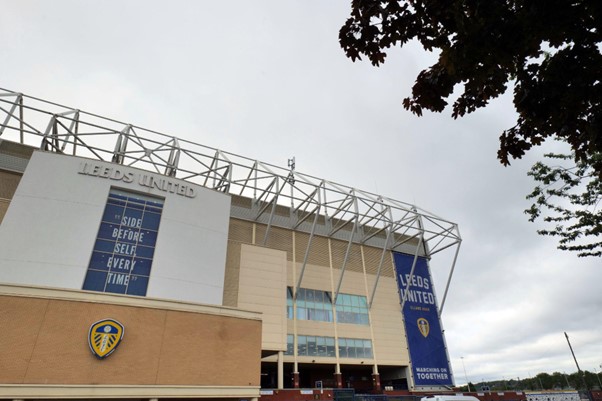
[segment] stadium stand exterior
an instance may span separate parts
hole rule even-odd
[[[0,303],[3,334],[0,338],[0,397],[17,399],[88,398],[169,399],[277,399],[287,393],[287,400],[343,399],[346,391],[392,394],[450,392],[454,383],[440,318],[461,241],[457,225],[413,205],[296,172],[293,159],[286,169],[6,90],[0,92]],[[443,251],[452,262],[442,302],[437,301],[430,272],[431,259]]]

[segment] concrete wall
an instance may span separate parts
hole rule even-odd
[[[99,386],[108,385],[165,386],[252,387],[260,385],[261,322],[259,314],[229,308],[170,302],[129,296],[0,285],[0,325],[2,332],[0,339],[0,396],[6,385],[64,385]],[[106,318],[115,319],[124,325],[124,338],[114,353],[102,360],[95,357],[90,350],[87,337],[90,326],[97,321]]]
[[[196,194],[192,197],[140,185],[138,177],[151,176],[163,179],[167,177],[113,164],[43,152],[34,152],[0,227],[0,282],[81,289],[109,192],[112,187],[164,198],[164,205],[148,287],[147,296],[213,304],[222,304],[224,273],[230,203],[230,196],[175,179],[168,179],[174,183],[185,185]],[[113,172],[117,169],[133,178],[133,182],[101,176],[104,168]]]
[[[255,311],[262,313],[262,350],[286,351],[286,254],[281,251],[243,244],[241,250],[238,298],[238,308]]]

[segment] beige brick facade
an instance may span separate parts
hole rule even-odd
[[[21,389],[20,397],[27,396],[30,386],[81,386],[82,395],[98,386],[132,386],[147,388],[171,386],[199,387],[199,395],[213,388],[215,395],[230,387],[235,395],[243,390],[247,397],[258,397],[261,344],[261,320],[258,314],[229,308],[144,299],[125,296],[1,285],[0,290],[0,325],[2,332],[0,339],[0,397],[15,389]],[[104,318],[115,319],[125,326],[125,335],[117,350],[107,358],[100,360],[93,355],[88,345],[88,330],[93,323]]]

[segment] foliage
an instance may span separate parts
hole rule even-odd
[[[593,166],[602,162],[602,153],[589,156],[584,160],[579,160],[575,165],[568,167],[562,165],[550,166],[538,161],[528,174],[534,178],[538,183],[533,192],[526,197],[534,201],[531,207],[525,211],[529,216],[529,220],[533,222],[544,214],[543,221],[552,226],[548,229],[537,230],[539,234],[560,238],[558,249],[578,252],[579,257],[590,256],[602,256],[602,182],[600,176],[594,170]],[[551,154],[545,154],[546,158],[561,162],[574,159],[573,155]]]
[[[583,162],[602,152],[602,56],[599,49],[602,38],[602,0],[353,0],[351,15],[339,32],[339,41],[347,56],[354,61],[366,56],[376,67],[385,61],[387,49],[416,40],[428,51],[439,51],[437,63],[419,73],[410,96],[403,101],[404,107],[419,116],[426,110],[442,112],[457,85],[463,85],[462,93],[453,101],[452,116],[456,118],[475,111],[506,91],[509,84],[514,86],[514,104],[518,115],[517,124],[501,133],[498,159],[507,166],[512,158],[520,158],[530,149],[551,137],[563,139],[571,145],[575,161]],[[592,168],[602,177],[602,161],[595,159]]]
[[[492,390],[514,390],[518,391],[523,390],[537,391],[546,390],[584,390],[584,376],[588,389],[593,389],[600,388],[602,381],[602,372],[592,372],[585,370],[582,375],[578,372],[574,372],[569,374],[557,372],[550,374],[543,372],[529,378],[489,381],[477,384],[477,387],[486,386],[490,386]],[[462,388],[466,391],[466,385]]]

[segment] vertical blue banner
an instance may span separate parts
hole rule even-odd
[[[162,200],[139,194],[131,193],[122,190],[112,189],[107,201],[85,280],[82,289],[87,290],[145,296],[147,290],[163,204]]]
[[[431,278],[426,259],[422,257],[417,258],[413,276],[410,277],[414,256],[393,252],[400,298],[403,303],[404,292],[406,299],[402,313],[404,319],[415,386],[452,386],[453,384],[444,340]]]

